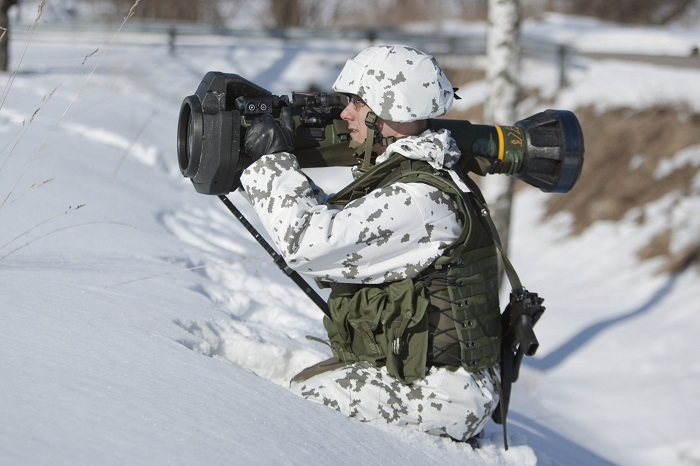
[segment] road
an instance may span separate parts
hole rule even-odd
[[[700,68],[700,53],[696,50],[689,56],[665,56],[623,53],[616,53],[576,52],[577,56],[594,59],[610,59],[648,63],[663,66],[668,66],[690,68]]]

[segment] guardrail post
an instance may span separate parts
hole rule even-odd
[[[173,26],[168,29],[168,48],[170,56],[175,54],[175,45],[177,32],[175,27]]]
[[[568,45],[559,45],[558,48],[559,79],[559,89],[565,88],[568,84],[567,73],[567,68],[569,60],[570,52]]]
[[[366,34],[366,38],[369,43],[373,45],[374,45],[377,39],[377,31],[373,28],[371,28],[367,30]]]

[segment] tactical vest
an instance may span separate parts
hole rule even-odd
[[[464,227],[458,239],[427,269],[412,279],[373,285],[328,283],[331,293],[328,302],[331,318],[323,318],[335,358],[345,362],[368,361],[377,366],[385,366],[391,375],[408,383],[425,376],[427,366],[463,367],[471,372],[495,366],[500,362],[501,340],[501,325],[498,295],[498,258],[493,238],[480,218],[480,213],[470,197],[477,194],[463,192],[445,171],[435,171],[427,162],[412,160],[394,154],[387,161],[373,167],[330,199],[330,203],[343,205],[376,189],[396,181],[425,183],[451,195],[457,203]]]

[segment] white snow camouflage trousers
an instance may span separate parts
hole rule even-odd
[[[385,423],[400,426],[408,426],[432,435],[447,436],[459,441],[465,441],[480,432],[496,408],[498,401],[494,377],[490,374],[488,369],[472,374],[461,368],[454,370],[432,367],[425,378],[417,380],[410,384],[405,384],[389,375],[385,368],[378,368],[362,361],[319,374],[300,382],[292,382],[290,387],[292,391],[305,398],[335,409],[350,417],[366,422]]]

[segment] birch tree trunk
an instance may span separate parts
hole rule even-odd
[[[486,74],[490,89],[484,112],[485,123],[489,124],[512,125],[516,120],[516,107],[519,90],[518,78],[520,53],[519,44],[521,9],[520,0],[489,0],[488,5],[487,54],[489,64]],[[507,251],[510,225],[512,195],[514,178],[503,175],[491,175],[484,178],[483,193],[489,205],[494,222],[497,226],[504,250]]]

